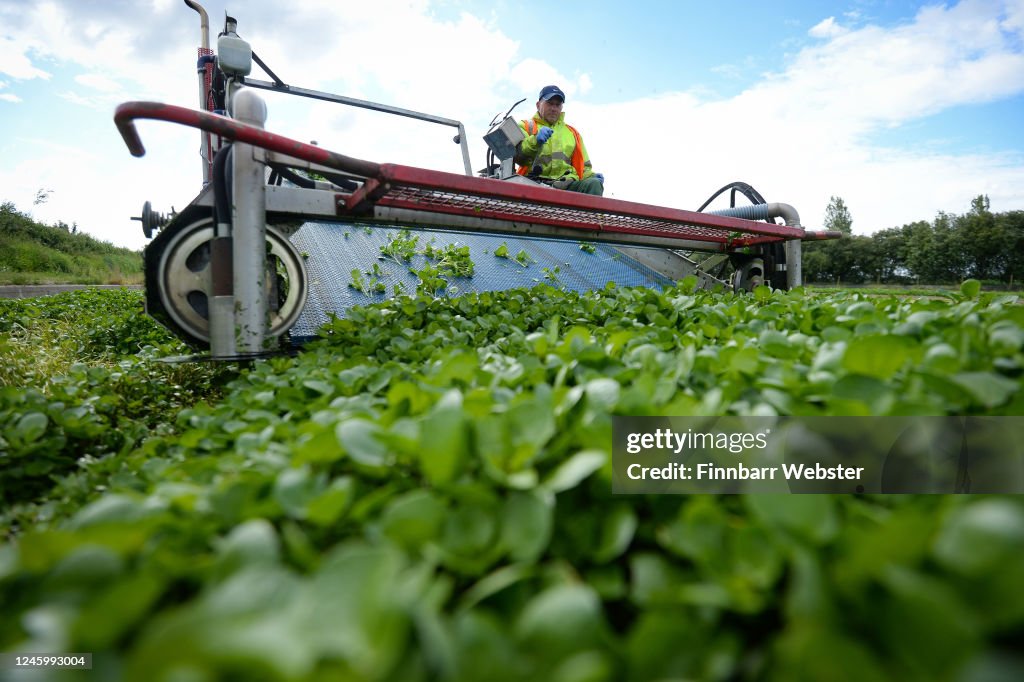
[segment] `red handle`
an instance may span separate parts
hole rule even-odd
[[[379,164],[335,153],[320,147],[300,142],[224,116],[183,107],[156,102],[135,101],[123,103],[116,108],[114,121],[131,154],[140,158],[146,152],[133,122],[137,119],[162,120],[201,129],[224,138],[292,156],[341,171],[367,177],[377,176],[381,168]]]

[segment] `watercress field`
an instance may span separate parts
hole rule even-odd
[[[972,282],[945,299],[758,291],[742,295],[696,291],[686,282],[665,292],[609,288],[582,296],[548,287],[438,299],[400,296],[333,321],[301,353],[241,367],[157,362],[184,349],[141,313],[141,296],[131,292],[83,292],[44,299],[0,302],[0,528],[0,650],[94,653],[90,680],[901,680],[1024,680],[1024,502],[1013,496],[612,496],[610,486],[610,415],[1024,415],[1024,310],[1013,297],[980,294]]]

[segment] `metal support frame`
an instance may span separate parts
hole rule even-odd
[[[243,142],[236,142],[233,149],[234,159],[232,178],[233,215],[232,250],[234,297],[234,330],[235,350],[236,354],[253,354],[265,351],[269,328],[266,273],[265,153],[263,149]],[[243,88],[235,93],[232,103],[235,119],[261,130],[266,122],[267,112],[265,103],[255,92]]]
[[[787,269],[787,288],[791,289],[802,286],[802,242],[798,240],[790,240],[785,243],[785,249]]]
[[[466,175],[472,176],[473,174],[464,125],[460,121],[397,107],[305,88],[296,87],[281,83],[263,81],[255,79],[245,78],[243,83],[249,87],[347,105],[410,118],[456,128],[457,133],[454,139],[460,146]]]
[[[633,247],[629,246],[619,246],[618,250],[631,258],[672,279],[677,281],[689,276],[696,276],[698,280],[697,288],[710,288],[716,285],[727,286],[727,282],[710,274],[709,263],[700,263],[685,254],[669,249]],[[707,259],[717,265],[728,259],[725,254],[716,254]]]

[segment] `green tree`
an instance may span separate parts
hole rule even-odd
[[[903,228],[890,228],[885,230],[880,230],[872,235],[869,249],[865,257],[864,266],[866,276],[871,280],[879,283],[907,281],[910,275],[907,265],[907,235]]]
[[[832,196],[826,209],[825,216],[824,225],[827,230],[838,231],[846,235],[852,234],[852,224],[853,220],[849,210],[844,201],[841,197]]]
[[[878,231],[869,237],[850,235],[849,228],[853,222],[842,198],[832,197],[826,217],[826,228],[844,232],[844,239],[810,242],[804,246],[803,274],[806,281],[832,284],[872,282],[887,283],[955,284],[969,277],[1018,285],[1024,274],[1024,210],[992,214],[988,197],[980,194],[971,201],[970,210],[962,216],[939,211],[933,222],[921,221]]]
[[[804,279],[810,282],[837,284],[847,283],[851,284],[862,283],[868,279],[866,259],[870,258],[871,238],[866,236],[847,236],[842,239],[812,242],[804,246],[803,261],[803,269]]]
[[[831,265],[829,242],[825,241],[813,241],[804,243],[802,258],[802,269],[803,279],[807,282],[823,283],[831,281],[830,273]]]
[[[962,250],[967,259],[967,275],[982,280],[1001,280],[1007,277],[1011,254],[1009,248],[1012,237],[1001,222],[991,213],[989,198],[985,195],[979,195],[972,200],[970,211],[957,219],[955,224]]]
[[[932,224],[920,221],[908,226],[911,236],[907,251],[907,264],[917,282],[933,284],[943,283],[948,284],[962,280],[965,269],[963,254],[956,238],[954,226],[955,217],[941,211]]]
[[[1024,276],[1024,211],[1019,210],[996,214],[995,218],[1002,230],[1006,242],[1005,246],[1008,256],[1004,276],[1007,283],[1012,286]]]
[[[971,214],[976,214],[980,215],[985,214],[990,214],[990,201],[987,195],[979,195],[973,199],[971,203]]]

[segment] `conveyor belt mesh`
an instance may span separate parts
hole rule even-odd
[[[612,247],[598,244],[593,254],[582,251],[578,242],[530,237],[526,238],[434,230],[413,230],[408,233],[418,239],[418,252],[431,242],[436,249],[451,244],[468,245],[475,270],[471,278],[456,277],[450,280],[449,295],[471,292],[496,291],[519,287],[528,288],[542,282],[571,290],[586,291],[604,287],[609,281],[621,286],[642,286],[657,287],[669,285],[671,281]],[[418,277],[409,270],[423,268],[428,262],[426,256],[418,254],[407,264],[401,264],[390,258],[382,257],[381,247],[400,233],[402,229],[340,223],[309,222],[302,226],[290,239],[299,251],[305,254],[310,285],[306,307],[291,332],[293,342],[300,343],[313,337],[331,313],[343,318],[350,307],[380,302],[395,295],[396,286],[403,293],[415,295]],[[358,270],[364,283],[383,282],[384,293],[364,293],[349,285],[353,282],[352,270]],[[526,268],[514,260],[524,250],[530,259]],[[493,252],[506,244],[510,258],[498,258]],[[376,264],[378,274],[371,274]]]

